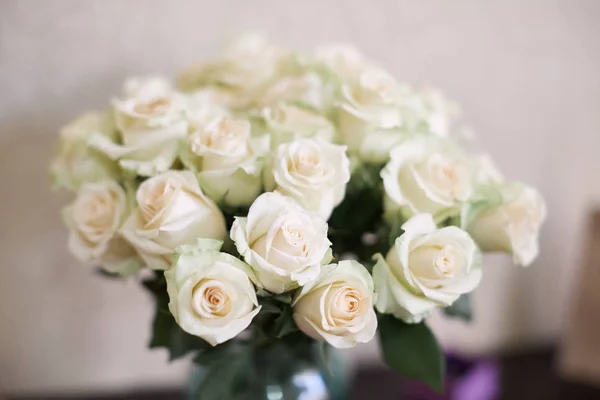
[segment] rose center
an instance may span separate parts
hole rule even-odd
[[[447,189],[452,189],[456,185],[458,178],[456,170],[452,164],[448,162],[442,161],[438,161],[440,162],[435,162],[433,168],[434,172],[434,176],[438,186]]]
[[[350,291],[352,292],[346,294],[345,297],[345,306],[346,312],[353,314],[354,314],[358,311],[359,307],[360,300],[356,292],[354,291]]]
[[[227,315],[231,310],[231,299],[223,288],[218,285],[213,285],[209,282],[200,282],[194,289],[192,297],[192,303],[194,311],[201,316],[206,318],[223,317]]]
[[[447,245],[442,248],[438,253],[435,259],[435,265],[438,270],[443,274],[447,276],[451,276],[455,271],[457,264],[457,259],[456,250],[451,246]]]
[[[160,97],[150,101],[137,103],[134,108],[134,111],[139,114],[149,116],[155,116],[164,115],[167,111],[171,103],[169,99],[165,97]]]
[[[147,196],[144,197],[142,201],[139,201],[141,212],[146,222],[150,222],[158,213],[166,207],[176,190],[176,187],[170,182],[159,182],[151,188]]]
[[[77,223],[87,231],[88,235],[101,234],[110,228],[113,222],[116,210],[116,199],[108,193],[92,193],[88,196],[84,196],[75,204],[74,213],[74,218]]]
[[[307,148],[309,149],[302,149],[296,153],[293,157],[291,157],[288,163],[288,170],[293,173],[300,175],[300,176],[313,178],[326,179],[327,177],[331,170],[317,149]]]
[[[333,291],[333,306],[331,314],[328,318],[334,326],[347,326],[353,322],[356,318],[362,314],[364,308],[362,305],[365,299],[358,290],[355,289],[346,285],[340,286],[334,284],[331,288]]]
[[[204,157],[203,169],[207,170],[224,168],[235,164],[247,157],[252,153],[249,142],[250,130],[249,124],[245,121],[223,120],[217,124],[202,129],[191,137],[191,149],[193,153]]]
[[[286,240],[289,244],[300,251],[300,255],[307,256],[308,252],[308,244],[306,243],[304,234],[299,228],[292,227],[285,225],[283,229]]]

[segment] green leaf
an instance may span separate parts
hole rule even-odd
[[[292,311],[290,309],[280,315],[274,322],[273,330],[276,338],[281,338],[285,336],[298,331],[299,330],[293,318]]]
[[[243,353],[248,350],[249,346],[248,343],[237,340],[230,340],[213,347],[211,346],[207,349],[194,357],[193,362],[199,365],[205,366],[209,366],[224,358],[227,358],[233,354]]]
[[[166,297],[166,281],[163,274],[158,272],[154,272],[154,276],[146,279],[142,281],[142,285],[155,297],[159,296],[163,293]]]
[[[470,294],[467,293],[462,295],[450,306],[443,309],[444,314],[450,317],[458,318],[470,322],[472,319],[472,308]]]
[[[329,220],[329,232],[335,237],[333,241],[335,246],[338,242],[338,237],[343,237],[356,239],[356,244],[360,244],[360,238],[363,232],[373,232],[380,218],[383,211],[383,191],[379,174],[382,166],[374,166],[360,165],[353,173],[346,189],[346,195],[343,201],[334,210]],[[355,244],[353,243],[348,245],[346,250],[351,249]]]
[[[332,370],[330,353],[330,349],[329,345],[325,342],[321,341],[318,342],[318,347],[320,359],[320,361],[326,372],[327,372],[329,376],[333,376]]]
[[[442,392],[444,384],[445,368],[445,359],[436,339],[430,330],[424,323],[416,324],[408,324],[390,315],[381,315],[379,321],[380,348],[384,361],[393,369],[409,378],[420,380],[438,392]]]
[[[401,212],[396,212],[393,216],[389,216],[393,219],[388,236],[388,246],[390,247],[394,246],[396,239],[401,236],[404,232],[402,228],[403,225],[406,220],[402,216]]]
[[[277,295],[272,296],[273,299],[279,302],[283,303],[288,304],[288,305],[292,303],[292,293],[288,292],[288,293],[277,294]]]
[[[201,384],[194,391],[193,398],[200,400],[229,400],[237,398],[236,394],[243,390],[253,378],[253,369],[251,364],[251,360],[249,347],[244,347],[219,345],[215,348],[213,356],[210,363],[206,363],[206,357],[201,364],[205,367],[206,374],[202,379]],[[222,346],[222,350],[216,350]]]
[[[231,340],[214,347],[192,360],[204,371],[205,375],[202,376],[198,386],[194,387],[193,399],[208,400],[227,400],[240,399],[239,395],[246,389],[249,383],[255,380],[255,368],[252,368],[252,354],[253,348],[251,343],[238,340]]]
[[[122,280],[124,278],[118,274],[107,271],[104,269],[100,267],[95,268],[95,272],[103,277],[107,278],[112,279]]]
[[[380,191],[376,188],[366,188],[346,197],[340,205],[335,208],[329,221],[335,232],[344,235],[352,236],[356,235],[360,236],[363,232],[373,231],[375,224],[380,218],[382,211],[382,196]]]
[[[282,313],[282,308],[280,307],[269,298],[259,298],[259,304],[261,307],[260,313],[273,314],[278,314]]]

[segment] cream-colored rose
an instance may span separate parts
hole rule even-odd
[[[208,123],[217,116],[228,116],[230,108],[236,108],[231,106],[231,102],[235,102],[235,99],[231,99],[227,91],[223,91],[218,88],[203,88],[185,95],[186,105],[186,115],[189,125],[188,130],[192,131],[196,130],[198,126]]]
[[[409,86],[404,86],[402,100],[402,129],[405,133],[414,134],[430,134],[441,137],[449,137],[452,124],[458,115],[458,108],[456,104],[447,99],[443,93],[432,88],[416,89]]]
[[[469,223],[468,230],[483,251],[497,251],[506,252],[513,255],[514,262],[527,267],[537,256],[539,248],[539,231],[546,215],[546,205],[540,193],[533,188],[517,184],[508,183],[500,186],[501,204],[490,209],[485,209],[477,214]]]
[[[266,177],[266,188],[275,190],[296,200],[300,205],[309,210],[319,213],[323,218],[328,219],[334,209],[344,198],[346,185],[350,178],[350,168],[345,146],[335,145],[316,139],[299,139],[292,142],[281,144],[273,157],[271,171]]]
[[[458,114],[458,108],[440,92],[432,89],[416,89],[408,85],[398,83],[390,76],[373,67],[364,69],[357,80],[343,84],[339,125],[341,136],[352,152],[356,154],[365,162],[378,164],[386,162],[389,158],[389,150],[405,139],[417,136],[429,135],[441,137],[448,137],[453,122]]]
[[[309,336],[317,340],[323,340],[337,348],[346,348],[353,347],[358,343],[365,343],[370,341],[374,336],[377,330],[377,318],[373,307],[375,298],[372,278],[366,269],[356,261],[348,260],[324,266],[321,274],[315,281],[303,286],[293,303],[293,313],[294,319],[299,328]]]
[[[335,140],[336,136],[336,129],[332,122],[319,113],[294,105],[285,103],[281,103],[273,107],[263,109],[262,114],[266,127],[267,132],[272,136],[271,144],[275,147],[282,143],[286,143],[301,138],[319,138],[327,142],[331,142]]]
[[[341,89],[341,95],[339,119],[340,134],[344,143],[348,145],[350,151],[359,155],[366,162],[384,162],[390,149],[401,137],[397,131],[402,124],[402,95],[399,84],[389,75],[381,70],[372,68],[361,73],[357,79],[343,85]]]
[[[317,214],[303,209],[292,199],[275,192],[261,194],[250,207],[247,218],[236,217],[230,233],[238,251],[255,272],[260,286],[273,293],[281,293],[304,285],[316,279],[321,270],[321,265],[327,264],[331,258],[330,242],[327,238],[327,223]]]
[[[262,91],[256,94],[253,104],[256,108],[272,107],[284,102],[296,104],[315,110],[325,111],[331,109],[333,102],[333,88],[327,85],[319,74],[311,71],[307,71],[302,73],[286,75],[276,79]]]
[[[169,171],[148,179],[141,184],[136,193],[137,206],[125,223],[121,231],[122,235],[134,246],[149,268],[157,270],[164,270],[170,268],[173,250],[179,245],[194,243],[199,238],[223,239],[226,235],[226,227],[223,215],[215,203],[203,194],[193,173],[189,171]]]
[[[437,219],[442,218],[449,213],[458,213],[460,204],[468,199],[473,191],[473,176],[469,160],[459,151],[449,143],[433,139],[417,137],[403,142],[392,150],[390,154],[390,160],[381,172],[385,190],[385,210],[389,212],[402,211],[408,216],[423,212],[434,214]]]
[[[176,250],[172,268],[165,272],[168,293],[170,298],[169,309],[176,321],[183,330],[206,341],[213,346],[228,341],[247,328],[260,310],[255,290],[249,277],[252,273],[249,266],[231,255],[220,252],[222,242],[208,239],[199,239],[196,244],[180,246]]]
[[[171,83],[166,77],[155,75],[153,76],[143,76],[131,77],[125,80],[123,84],[123,93],[126,98],[150,99],[163,96],[165,94],[171,92],[173,88]]]
[[[261,192],[262,182],[261,175],[264,155],[269,151],[269,136],[252,137],[250,121],[219,116],[204,124],[194,126],[194,130],[190,135],[181,156],[183,163],[190,169],[196,172],[200,184],[207,196],[219,203],[223,203],[234,207],[250,205]]]
[[[355,78],[368,69],[372,68],[366,61],[362,54],[351,44],[331,44],[319,47],[315,50],[314,57],[315,61],[325,64],[329,68],[342,79],[351,79]]]
[[[218,59],[210,62],[192,66],[183,72],[179,77],[179,87],[187,91],[204,87],[216,86],[225,88],[245,100],[250,100],[253,96],[253,92],[268,84],[279,72],[281,64],[285,56],[282,50],[271,43],[264,35],[257,33],[248,33],[238,37],[226,45],[225,49]]]
[[[110,140],[116,138],[116,130],[109,114],[98,112],[88,112],[61,129],[60,134],[58,151],[50,167],[50,173],[54,186],[76,191],[84,184],[109,179],[116,179],[119,174],[119,169],[117,164],[105,155],[88,146],[88,142],[91,136],[96,135],[102,136]]]
[[[379,312],[392,315],[409,323],[418,323],[437,307],[445,307],[450,305],[461,295],[472,291],[479,284],[482,275],[480,255],[474,242],[467,232],[453,226],[437,229],[431,214],[417,214],[402,226],[404,233],[399,237],[385,259],[380,254],[373,270],[373,278],[377,295],[376,307]]]
[[[123,239],[119,234],[118,230],[128,214],[128,209],[126,195],[122,187],[113,181],[109,180],[86,184],[81,187],[73,204],[64,210],[65,220],[70,229],[68,245],[70,250],[75,257],[84,262],[93,261],[99,261],[106,270],[123,275],[129,275],[138,271],[142,265],[136,253]]]
[[[139,271],[145,266],[143,261],[135,249],[120,233],[117,233],[109,245],[106,251],[101,258],[100,262],[103,269],[111,273],[125,277],[133,275]]]
[[[342,115],[348,114],[358,118],[358,120],[372,124],[372,126],[380,128],[392,128],[400,126],[402,121],[400,112],[401,94],[399,91],[399,86],[395,79],[382,70],[373,68],[362,72],[358,78],[353,84],[349,84],[342,87]]]
[[[171,89],[167,82],[153,78],[137,79],[125,83],[125,97],[113,101],[114,114],[117,127],[120,133],[120,142],[111,141],[104,137],[96,135],[91,138],[91,145],[111,158],[118,161],[122,168],[143,176],[152,176],[163,172],[169,169],[177,158],[179,141],[187,132],[188,126],[185,118],[186,102],[184,97]]]

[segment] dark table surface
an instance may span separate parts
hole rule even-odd
[[[500,383],[501,393],[499,399],[514,400],[583,400],[600,399],[600,386],[594,387],[567,381],[557,376],[554,367],[554,352],[548,348],[535,351],[508,355],[499,358],[501,374]],[[398,400],[401,388],[397,375],[392,371],[382,368],[360,370],[353,380],[350,400]],[[64,397],[65,398],[44,396],[14,398],[19,400],[64,399],[93,400],[179,400],[182,396],[181,392],[176,390],[167,390],[162,392],[155,391],[151,392],[140,391],[99,396],[88,395]],[[415,398],[406,400],[421,400]]]

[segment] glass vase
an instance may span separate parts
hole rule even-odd
[[[343,361],[336,352],[319,344],[292,346],[281,341],[275,341],[259,346],[254,346],[242,353],[233,351],[220,355],[218,360],[203,366],[194,363],[192,369],[186,399],[193,400],[348,400],[348,386],[347,371]]]

